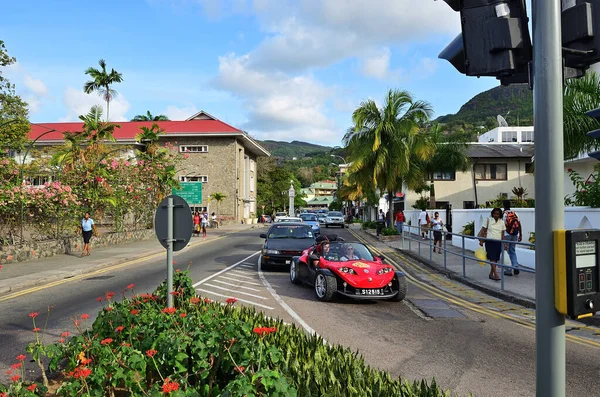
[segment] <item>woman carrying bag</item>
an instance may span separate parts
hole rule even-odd
[[[491,217],[487,219],[484,225],[478,235],[480,237],[496,240],[499,241],[493,241],[489,240],[485,241],[485,247],[487,254],[487,258],[491,263],[491,271],[488,278],[497,281],[501,280],[496,271],[497,263],[500,258],[502,251],[502,239],[505,229],[505,224],[502,218],[502,210],[499,208],[494,208],[491,212]],[[480,239],[480,246],[484,246],[484,241]]]

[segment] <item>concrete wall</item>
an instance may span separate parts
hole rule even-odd
[[[522,186],[526,188],[528,193],[527,198],[535,198],[534,189],[534,175],[525,173],[525,164],[529,162],[525,159],[479,159],[476,164],[507,164],[507,180],[481,181],[476,181],[478,203],[481,204],[494,199],[501,193],[507,193],[509,198],[513,196],[512,191],[513,187]],[[473,172],[470,170],[466,172],[456,172],[456,180],[440,181],[434,182],[436,196],[436,201],[445,201],[451,204],[453,209],[462,209],[465,201],[475,201],[475,192],[473,184]],[[409,210],[419,197],[415,192],[408,190],[405,193],[405,208]],[[425,196],[429,197],[429,193],[425,192]]]

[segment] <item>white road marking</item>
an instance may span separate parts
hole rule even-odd
[[[249,281],[245,280],[238,279],[234,277],[226,276],[219,276],[216,278],[223,279],[233,281],[235,281],[247,284],[259,286],[263,286],[263,284]]]
[[[259,251],[258,251],[253,254],[230,266],[212,275],[205,278],[194,284],[193,283],[193,287],[197,287],[197,286],[202,284],[209,280],[222,274],[232,269],[245,262],[249,259],[260,253]]]
[[[266,309],[273,310],[274,308],[269,306],[254,302],[240,298],[236,298],[238,301],[261,307]],[[208,293],[217,296],[228,298],[230,297],[229,295],[225,295],[208,290],[205,290],[200,288],[196,288],[196,292],[197,291]]]
[[[230,283],[223,281],[215,279],[211,281],[222,284],[232,286],[239,288],[241,288],[257,292],[260,292],[260,290],[255,288],[248,287],[236,284]]]
[[[252,280],[256,280],[256,278],[255,277],[247,276],[241,274],[235,273],[231,274],[236,277],[240,277]]]
[[[236,270],[231,270],[230,273],[237,274],[241,274],[246,275],[251,274],[255,274],[255,271],[248,269],[249,270],[242,269],[244,270],[240,270],[234,269]]]
[[[254,267],[256,266],[243,264],[239,266],[242,268],[248,269],[252,269],[252,270],[256,268]]]
[[[295,320],[310,334],[314,335],[319,336],[314,329],[313,329],[286,303],[283,300],[272,287],[270,283],[265,278],[261,269],[261,258],[259,255],[258,262],[258,274],[261,280],[267,289],[273,297],[291,317]]]
[[[219,289],[220,290],[232,292],[236,294],[241,294],[253,297],[264,300],[269,299],[262,296],[257,295],[240,291],[236,289],[232,289],[219,286],[211,284],[205,283],[204,286],[206,286]]]

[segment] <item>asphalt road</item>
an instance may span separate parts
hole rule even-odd
[[[410,284],[407,301],[399,303],[340,299],[332,303],[318,302],[311,287],[291,285],[286,271],[258,273],[258,255],[251,256],[261,248],[260,229],[242,233],[185,251],[175,256],[177,267],[185,268],[190,262],[192,275],[200,295],[223,300],[233,295],[240,300],[238,304],[252,305],[271,316],[281,317],[287,322],[295,321],[323,336],[330,343],[339,343],[359,351],[370,365],[407,379],[435,378],[444,387],[464,395],[470,391],[476,396],[535,396],[535,334],[531,327],[502,318],[484,310],[474,310],[457,304],[431,289]],[[54,287],[0,303],[0,333],[0,373],[5,381],[5,370],[33,337],[31,319],[26,315],[32,311],[40,311],[40,320],[48,305],[56,306],[50,314],[46,336],[50,340],[56,340],[64,330],[74,330],[70,319],[84,313],[95,314],[100,306],[94,299],[108,291],[122,291],[129,283],[136,283],[135,292],[151,292],[165,277],[165,261],[150,261],[102,275],[110,278],[85,280]],[[600,349],[567,341],[567,396],[600,396]],[[353,238],[347,230],[333,229],[332,231],[349,240]]]

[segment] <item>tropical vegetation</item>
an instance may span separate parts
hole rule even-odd
[[[14,85],[2,74],[2,69],[15,63],[16,59],[8,54],[4,42],[0,39],[0,150],[4,151],[9,150],[22,150],[27,140],[27,134],[30,128],[28,120],[28,104],[16,94]]]
[[[302,330],[256,311],[251,307],[237,307],[235,298],[228,298],[225,305],[195,296],[195,291],[187,271],[177,271],[174,276],[173,308],[166,307],[167,291],[165,282],[152,294],[137,294],[133,284],[124,287],[123,300],[117,301],[115,292],[107,292],[97,299],[101,308],[94,322],[89,325],[90,313],[80,313],[73,320],[73,327],[51,341],[47,341],[38,312],[30,313],[36,339],[27,348],[28,355],[20,354],[10,372],[12,383],[7,386],[0,385],[0,392],[10,396],[24,395],[43,396],[51,386],[59,395],[76,396],[130,395],[211,396],[342,396],[346,397],[383,396],[449,396],[450,392],[443,392],[434,380],[412,382],[392,378],[390,374],[367,366],[361,356],[347,348],[327,343],[319,336],[307,334]],[[30,357],[35,361],[49,360],[49,371],[62,374],[57,385],[51,385],[42,364],[43,379],[40,383],[27,379],[22,363]]]
[[[160,114],[161,115],[154,115],[149,111],[145,114],[140,115],[136,115],[131,121],[135,122],[144,121],[169,121],[168,117],[164,115]]]
[[[93,79],[88,81],[84,84],[84,92],[88,94],[95,92],[105,100],[107,109],[106,120],[109,120],[109,104],[113,97],[117,95],[117,91],[112,88],[115,83],[119,83],[123,81],[122,74],[113,69],[109,71],[107,69],[105,59],[100,59],[98,63],[100,67],[99,69],[90,67],[84,72]]]

